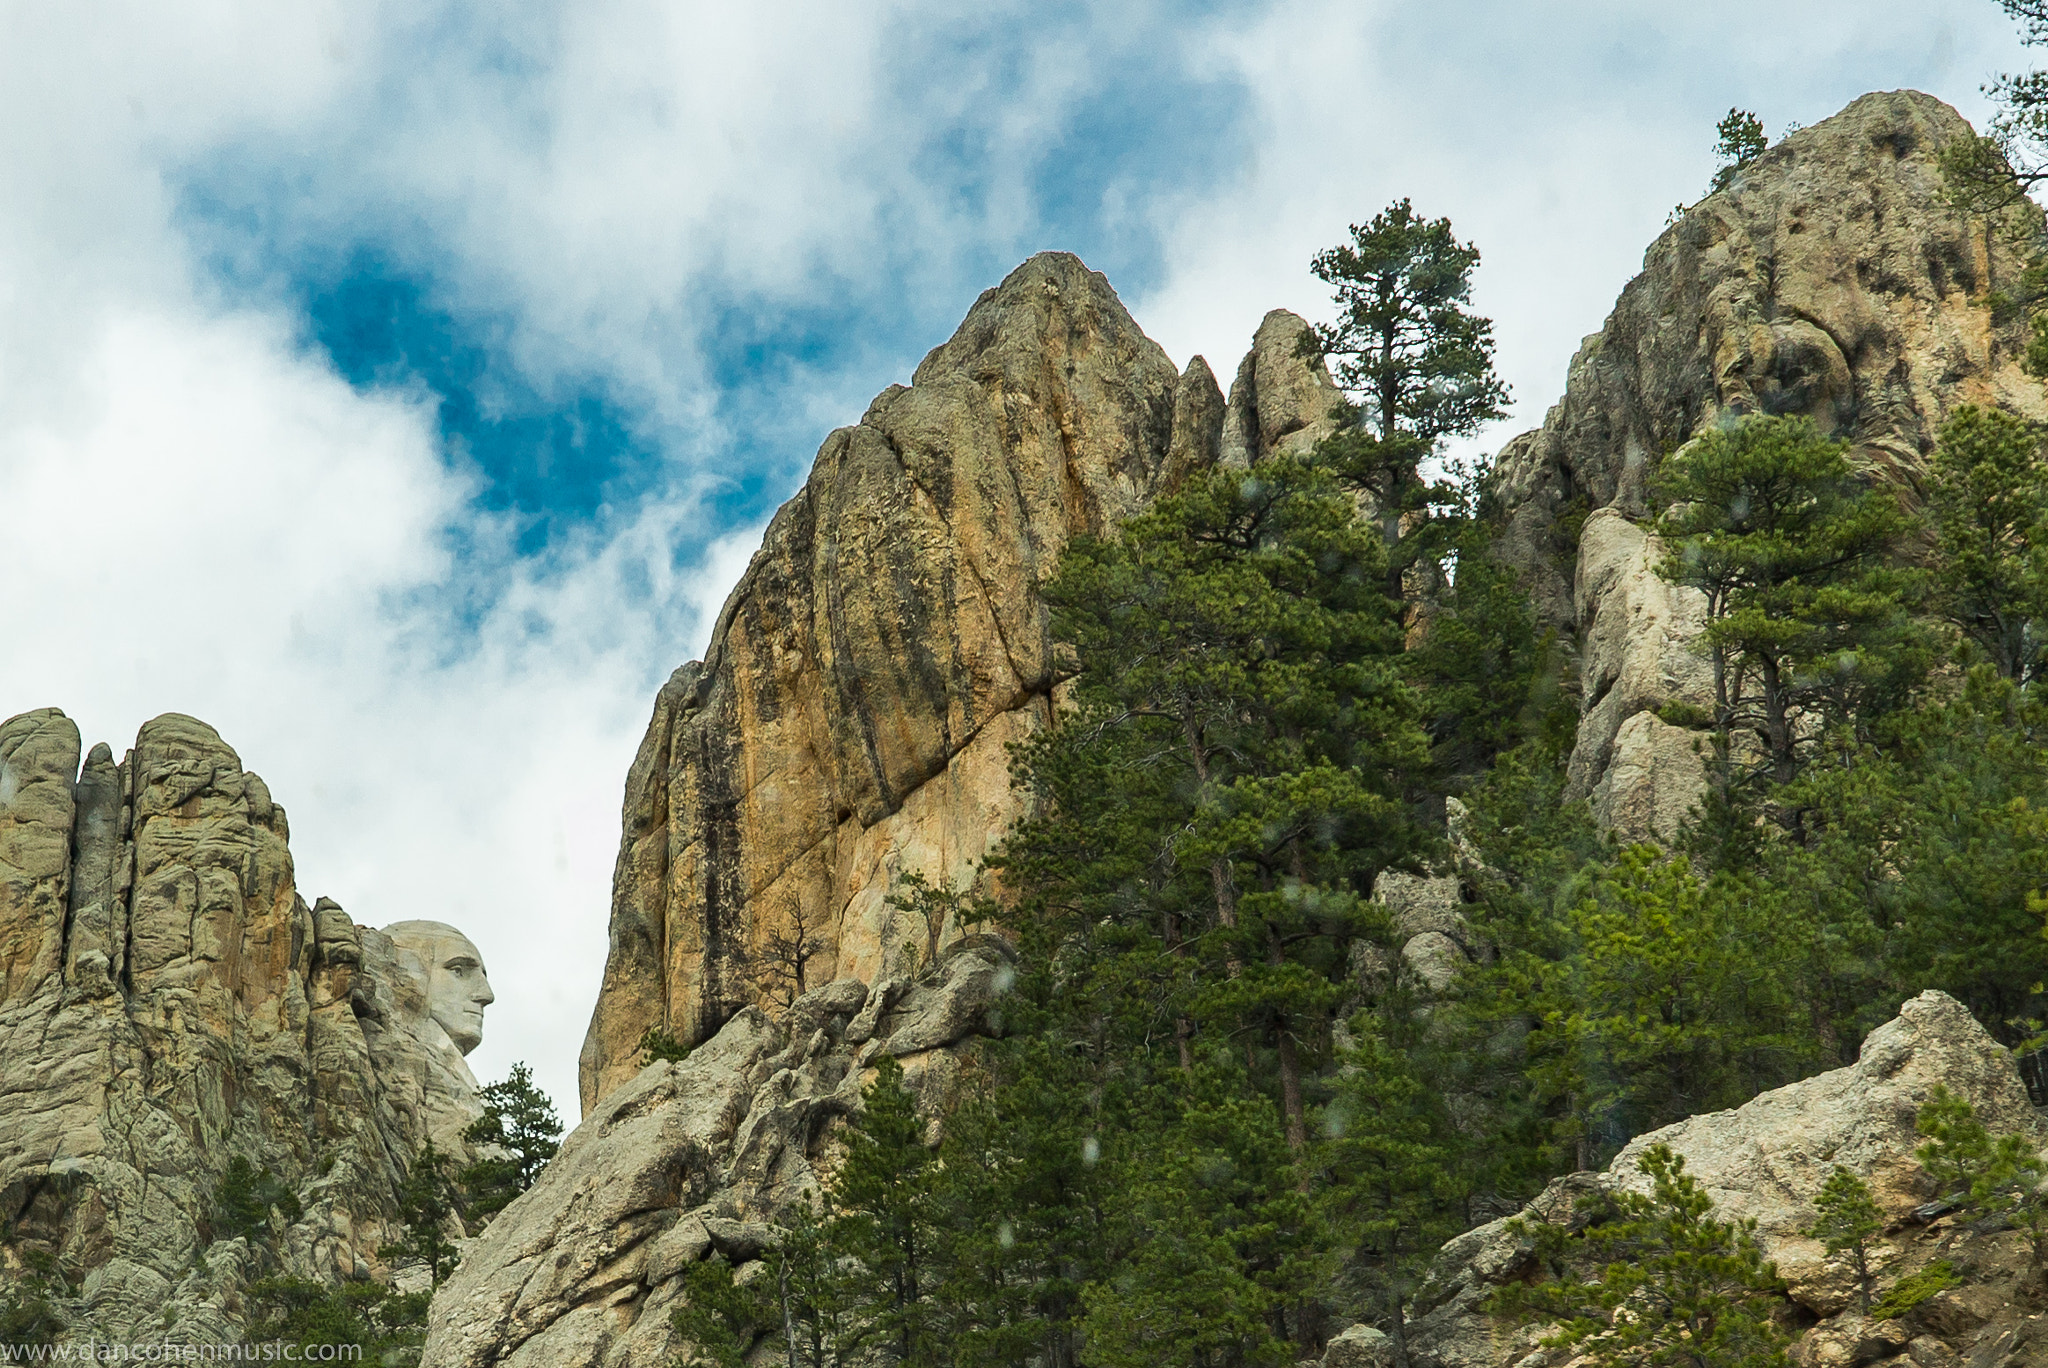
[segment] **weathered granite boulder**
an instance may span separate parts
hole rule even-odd
[[[737,1266],[757,1258],[780,1239],[779,1224],[798,1202],[813,1202],[836,1157],[839,1120],[857,1109],[876,1057],[896,1056],[927,1115],[942,1114],[965,1042],[989,1030],[1009,973],[1007,947],[979,946],[958,953],[928,979],[867,988],[842,979],[781,1007],[779,1021],[757,1006],[742,1007],[680,1063],[651,1063],[599,1101],[530,1190],[517,1199],[474,1241],[452,1279],[436,1297],[424,1362],[427,1368],[548,1368],[567,1363],[615,1368],[666,1368],[680,1348],[669,1325],[688,1265],[717,1251]]]
[[[885,389],[857,425],[830,434],[802,491],[779,511],[717,622],[705,661],[683,665],[662,690],[627,784],[606,972],[581,1059],[583,1109],[638,1073],[638,1041],[651,1025],[689,1041],[707,1039],[741,1007],[766,1001],[774,945],[821,939],[809,980],[906,978],[928,937],[922,920],[887,901],[905,875],[920,872],[936,886],[959,889],[1019,813],[1005,750],[1048,718],[1057,674],[1040,586],[1072,536],[1104,532],[1196,470],[1315,440],[1338,397],[1325,371],[1296,354],[1304,322],[1286,312],[1265,318],[1226,403],[1201,357],[1181,371],[1138,329],[1104,278],[1067,253],[1042,253],[979,298],[953,337],[924,358],[908,385]]]
[[[1693,206],[1656,240],[1601,331],[1586,340],[1569,368],[1566,393],[1539,430],[1516,438],[1499,453],[1497,491],[1507,513],[1497,552],[1516,565],[1548,623],[1580,641],[1581,729],[1572,763],[1573,797],[1593,796],[1602,816],[1631,837],[1658,836],[1689,806],[1687,767],[1673,737],[1637,731],[1620,750],[1623,726],[1667,699],[1698,703],[1710,687],[1687,656],[1699,606],[1655,577],[1656,552],[1640,526],[1655,510],[1651,482],[1663,458],[1723,417],[1753,413],[1802,414],[1853,444],[1852,459],[1915,496],[1940,424],[1961,403],[1991,404],[2048,419],[2048,398],[2021,366],[2026,324],[1994,315],[1987,297],[2018,279],[2042,218],[2028,205],[2009,231],[1957,212],[1943,200],[1939,153],[1969,127],[1952,108],[1923,93],[1865,95],[1834,117],[1784,138],[1721,190]]]
[[[78,730],[60,711],[45,708],[0,722],[0,1280],[12,1275],[30,1249],[50,1253],[77,1294],[63,1306],[77,1334],[195,1344],[234,1342],[239,1333],[237,1291],[246,1277],[284,1270],[326,1280],[380,1269],[403,1167],[430,1133],[461,1154],[460,1132],[480,1110],[462,1055],[433,1034],[426,979],[407,970],[390,938],[353,922],[329,899],[309,907],[295,890],[285,811],[210,726],[173,713],[146,724],[123,761],[98,744],[82,757]],[[212,1200],[223,1172],[237,1156],[273,1173],[298,1197],[302,1216],[275,1225],[267,1249],[215,1236]]]
[[[1813,1199],[1837,1164],[1869,1181],[1879,1204],[1898,1229],[1931,1193],[1914,1158],[1916,1113],[1938,1083],[1969,1100],[1991,1132],[2036,1134],[2038,1120],[2010,1056],[1955,999],[1931,990],[1906,1003],[1896,1019],[1870,1033],[1856,1064],[1765,1093],[1737,1109],[1698,1116],[1635,1139],[1602,1174],[1576,1174],[1557,1180],[1521,1214],[1521,1219],[1560,1222],[1570,1218],[1575,1202],[1605,1186],[1649,1190],[1636,1162],[1648,1145],[1669,1144],[1714,1199],[1717,1216],[1757,1221],[1757,1235],[1789,1285],[1791,1298],[1811,1316],[1832,1317],[1846,1311],[1850,1287],[1844,1267],[1804,1232],[1814,1220]],[[1535,1347],[1535,1332],[1497,1324],[1482,1308],[1494,1290],[1509,1281],[1535,1275],[1530,1244],[1502,1219],[1479,1227],[1449,1242],[1437,1259],[1408,1335],[1419,1368],[1504,1368],[1523,1363]],[[1817,1342],[1850,1330],[1838,1326],[1813,1333]],[[1916,1265],[1908,1258],[1894,1272]]]

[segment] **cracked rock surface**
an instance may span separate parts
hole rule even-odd
[[[805,487],[779,511],[717,622],[705,660],[681,666],[663,689],[627,782],[606,972],[580,1061],[583,1111],[636,1075],[640,1037],[655,1025],[688,1042],[707,1039],[740,1008],[763,1001],[774,940],[818,939],[808,981],[907,977],[928,937],[921,918],[888,905],[888,895],[909,872],[957,890],[1019,813],[1005,750],[1047,719],[1058,672],[1040,587],[1072,537],[1105,532],[1198,470],[1306,445],[1327,431],[1336,393],[1324,368],[1296,354],[1304,321],[1281,310],[1264,318],[1226,401],[1202,357],[1180,371],[1133,321],[1105,279],[1068,253],[1041,253],[978,299],[952,338],[926,356],[908,384],[886,388],[858,423],[827,436]]]
[[[387,939],[324,898],[309,907],[295,888],[285,811],[210,726],[173,713],[148,722],[120,762],[103,743],[82,754],[78,728],[55,708],[0,721],[0,1283],[17,1274],[27,1251],[51,1253],[74,1294],[61,1303],[75,1337],[196,1344],[240,1341],[240,1289],[248,1279],[282,1271],[328,1280],[380,1270],[401,1172],[430,1133],[447,1146],[479,1111],[474,1080],[453,1049],[437,1051],[425,1037],[426,1003]],[[212,1229],[214,1189],[235,1156],[274,1174],[302,1205],[298,1220],[276,1217],[265,1250]]]
[[[1902,91],[1864,95],[1834,117],[1788,136],[1663,231],[1601,330],[1586,339],[1570,365],[1566,391],[1539,429],[1513,439],[1498,454],[1498,493],[1507,517],[1496,551],[1518,569],[1545,621],[1578,643],[1582,722],[1571,763],[1572,797],[1591,797],[1598,817],[1629,839],[1664,839],[1694,801],[1702,771],[1685,728],[1653,724],[1659,703],[1709,703],[1712,690],[1692,645],[1702,624],[1698,595],[1664,584],[1654,570],[1663,553],[1642,525],[1657,512],[1653,481],[1664,458],[1724,418],[1756,413],[1803,415],[1852,446],[1851,459],[1915,500],[1941,423],[1961,404],[1996,405],[2038,420],[2048,417],[2040,383],[2024,373],[2025,320],[1995,315],[1988,296],[2018,283],[2031,242],[2041,233],[2041,210],[2028,204],[2003,225],[1959,213],[1944,201],[1939,155],[1970,127],[1954,109],[1924,93]]]
[[[669,1329],[689,1264],[716,1252],[742,1270],[780,1239],[779,1225],[798,1202],[813,1202],[839,1153],[840,1120],[857,1110],[877,1056],[895,1055],[926,1116],[942,1116],[970,1040],[991,1030],[1009,964],[1007,949],[982,939],[918,981],[874,985],[841,979],[774,1011],[745,1006],[682,1062],[652,1062],[608,1094],[574,1131],[530,1191],[517,1198],[473,1242],[453,1277],[436,1296],[423,1364],[428,1368],[545,1368],[568,1363],[616,1368],[665,1368],[681,1348]]]

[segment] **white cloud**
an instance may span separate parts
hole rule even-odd
[[[1540,420],[1562,393],[1566,365],[1581,336],[1596,331],[1676,202],[1699,198],[1713,170],[1714,122],[1733,104],[1758,110],[1774,138],[1792,121],[1816,123],[1868,90],[1918,85],[1982,118],[1977,86],[1995,69],[2033,66],[1995,5],[1979,0],[1879,7],[1860,0],[1741,0],[1708,8],[1603,0],[1541,5],[1495,0],[1432,8],[1341,0],[1278,0],[1249,23],[1214,22],[1200,59],[1211,70],[1236,74],[1257,97],[1258,152],[1241,183],[1197,202],[1162,207],[1168,278],[1133,304],[1143,324],[1179,358],[1202,351],[1225,385],[1261,315],[1276,306],[1327,319],[1330,291],[1308,273],[1309,258],[1398,197],[1411,196],[1419,212],[1445,216],[1483,251],[1474,308],[1495,319],[1499,368],[1516,393],[1514,415],[1473,444],[1486,451]]]
[[[1104,234],[1156,229],[1165,257],[1133,310],[1179,360],[1202,350],[1225,379],[1267,307],[1321,308],[1307,257],[1398,194],[1451,218],[1486,251],[1478,306],[1498,319],[1502,364],[1529,424],[1555,396],[1577,337],[1595,328],[1673,200],[1705,181],[1712,121],[1730,102],[1812,122],[1869,85],[1927,83],[1960,100],[1992,66],[2021,64],[2003,20],[1985,0],[1874,8],[1861,0],[1745,0],[1700,14],[1615,0],[1426,7],[1290,0],[1183,21],[1174,7],[802,3],[770,10],[629,0],[491,7],[211,4],[12,5],[0,12],[0,540],[0,716],[54,702],[119,749],[156,712],[186,710],[216,725],[291,811],[302,889],[337,896],[360,921],[442,915],[476,934],[499,990],[479,1073],[525,1058],[565,1103],[602,961],[621,783],[660,677],[695,653],[759,532],[720,524],[705,495],[729,463],[719,377],[701,347],[726,308],[913,302],[892,320],[963,311],[959,264],[1062,245],[1034,186],[1079,184],[1104,147],[1067,139],[1076,102],[1110,91],[1136,139],[1174,72],[1242,90],[1253,126],[1171,129],[1160,155],[1193,161],[1108,185]],[[203,253],[238,249],[259,275],[269,234],[291,251],[326,251],[368,236],[414,256],[452,306],[506,317],[511,358],[538,386],[598,374],[645,403],[674,460],[657,500],[530,560],[441,457],[424,395],[355,392],[301,344],[304,320],[224,291]],[[852,319],[840,353],[767,379],[807,437],[785,470],[951,324],[927,336],[863,336]],[[195,221],[179,194],[193,183],[254,187],[249,230]],[[1243,145],[1246,161],[1216,184],[1201,154]]]

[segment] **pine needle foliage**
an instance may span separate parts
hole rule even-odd
[[[1884,1230],[1883,1214],[1868,1183],[1849,1170],[1837,1164],[1815,1200],[1816,1220],[1806,1233],[1821,1241],[1829,1253],[1849,1253],[1857,1277],[1860,1307],[1865,1315],[1870,1314],[1875,1273],[1870,1263],[1870,1241]]]
[[[529,1065],[515,1062],[506,1079],[479,1090],[485,1113],[465,1130],[464,1137],[471,1145],[485,1148],[485,1156],[463,1169],[457,1180],[464,1194],[467,1217],[488,1217],[503,1209],[513,1198],[530,1189],[544,1167],[558,1151],[563,1125],[550,1098],[533,1083]]]
[[[1655,525],[1670,549],[1658,573],[1706,595],[1708,620],[1704,638],[1714,672],[1716,734],[1727,788],[1738,732],[1755,737],[1769,781],[1782,786],[1796,777],[1814,735],[1829,725],[1864,726],[1903,701],[1932,663],[1932,642],[1906,613],[1915,582],[1890,557],[1911,522],[1893,494],[1870,486],[1849,467],[1846,444],[1822,437],[1809,420],[1758,415],[1711,430],[1665,461],[1655,487],[1669,506]]]
[[[398,1202],[401,1233],[398,1239],[379,1249],[379,1257],[396,1263],[425,1265],[436,1288],[452,1273],[457,1260],[457,1251],[447,1228],[458,1223],[458,1194],[450,1158],[429,1139],[415,1157],[398,1189]]]
[[[2024,687],[2034,681],[2043,667],[2043,632],[2048,629],[2048,471],[2044,471],[2042,431],[2034,425],[2000,410],[1963,405],[1943,427],[1930,467],[1929,507],[1940,567],[1936,603],[2002,676]]]
[[[1420,469],[1446,438],[1469,435],[1504,415],[1510,392],[1493,370],[1492,321],[1467,310],[1479,251],[1456,237],[1449,219],[1424,218],[1404,197],[1364,224],[1351,226],[1351,240],[1318,253],[1311,266],[1318,278],[1335,287],[1336,320],[1303,337],[1304,352],[1336,359],[1336,381],[1358,401],[1336,434],[1318,446],[1317,458],[1354,489],[1368,496],[1387,555],[1385,571],[1388,594],[1400,598],[1404,574],[1426,554],[1443,548],[1432,507],[1459,504],[1459,492],[1447,482],[1426,480]]]
[[[1712,1200],[1684,1168],[1683,1158],[1665,1145],[1646,1148],[1636,1167],[1653,1185],[1648,1194],[1623,1190],[1608,1195],[1579,1234],[1549,1223],[1527,1229],[1555,1280],[1505,1288],[1492,1303],[1496,1311],[1524,1322],[1558,1322],[1543,1344],[1575,1354],[1590,1368],[1789,1368],[1788,1336],[1774,1321],[1784,1286],[1756,1241],[1753,1221],[1731,1222],[1714,1217]],[[1591,1277],[1576,1271],[1592,1265]]]

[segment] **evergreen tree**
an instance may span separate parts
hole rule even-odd
[[[1910,582],[1885,559],[1908,520],[1891,494],[1868,488],[1848,466],[1845,444],[1822,438],[1807,419],[1756,416],[1714,429],[1666,460],[1656,486],[1670,506],[1656,524],[1670,549],[1659,573],[1706,595],[1709,621],[1704,635],[1713,666],[1716,694],[1714,725],[1721,750],[1724,789],[1737,731],[1754,733],[1773,784],[1787,784],[1796,776],[1815,724],[1856,724],[1894,707],[1929,665],[1930,644],[1904,612]]]
[[[449,1171],[450,1161],[430,1140],[419,1150],[398,1190],[399,1216],[403,1231],[399,1239],[379,1249],[379,1256],[389,1261],[426,1265],[433,1285],[438,1286],[452,1273],[458,1255],[446,1229],[457,1213],[456,1188]]]
[[[1473,476],[1462,487],[1460,505],[1444,522],[1441,542],[1450,583],[1437,589],[1426,613],[1411,632],[1403,663],[1422,696],[1436,784],[1450,790],[1470,786],[1501,755],[1535,734],[1550,735],[1577,725],[1577,708],[1560,687],[1569,664],[1554,634],[1540,630],[1533,604],[1517,570],[1492,557],[1485,515],[1484,476]]]
[[[211,1217],[214,1239],[246,1238],[253,1244],[268,1244],[271,1238],[271,1216],[274,1211],[288,1223],[297,1220],[303,1212],[296,1196],[267,1166],[260,1170],[243,1155],[233,1156],[215,1188]]]
[[[1929,510],[1936,534],[1940,566],[1938,603],[1943,610],[2005,678],[2026,686],[2042,667],[2042,629],[2048,617],[2048,471],[2043,471],[2041,431],[2023,420],[2002,411],[1963,406],[1944,424],[1930,470]]]
[[[1323,1119],[1328,1138],[1319,1157],[1327,1179],[1322,1199],[1327,1221],[1348,1252],[1351,1269],[1364,1284],[1377,1320],[1387,1327],[1394,1348],[1395,1368],[1409,1368],[1406,1328],[1407,1309],[1440,1245],[1465,1227],[1457,1138],[1438,1096],[1425,1087],[1403,1055],[1390,1047],[1373,1018],[1363,1013],[1351,1024],[1356,1043],[1340,1055],[1334,1098]]]
[[[1565,1107],[1564,1132],[1577,1147],[1577,1168],[1590,1168],[1636,1134],[1698,1112],[1738,1104],[1764,1088],[1795,1079],[1817,1052],[1800,1031],[1781,966],[1787,962],[1769,904],[1733,878],[1700,881],[1685,856],[1667,858],[1653,846],[1630,847],[1560,919],[1561,958],[1525,967],[1536,1028],[1529,1039],[1530,1069],[1537,1088]]]
[[[850,1341],[850,1278],[830,1240],[830,1229],[807,1204],[799,1204],[787,1223],[781,1243],[768,1255],[773,1301],[770,1319],[779,1319],[786,1359],[792,1368],[838,1368],[847,1361],[842,1347]]]
[[[1080,1363],[1084,1286],[1106,1270],[1113,1257],[1105,1215],[1119,1170],[1119,1154],[1103,1155],[1099,1136],[1120,1131],[1152,1139],[1151,1117],[1133,1115],[1121,1094],[1135,1071],[1107,1067],[1090,992],[1077,1002],[1063,999],[1057,976],[1029,969],[1005,1006],[1006,1039],[991,1044],[963,1082],[960,1101],[947,1119],[937,1206],[939,1297],[948,1309],[946,1336],[963,1362],[1072,1368]]]
[[[2041,1160],[2025,1136],[2015,1134],[1992,1138],[1969,1101],[1938,1083],[1916,1116],[1916,1130],[1929,1138],[1913,1154],[1943,1197],[1966,1207],[1983,1208],[1994,1205],[2017,1185],[2039,1176]]]
[[[1272,456],[1248,477],[1219,471],[1126,523],[1113,541],[1074,543],[1046,593],[1079,665],[1074,715],[1021,749],[1016,773],[1040,797],[1042,814],[1011,835],[998,862],[1021,887],[1025,919],[1049,918],[1055,947],[1071,936],[1119,937],[1124,971],[1143,977],[1145,1010],[1163,1014],[1183,1048],[1198,1025],[1273,1051],[1282,1118],[1297,1153],[1307,1144],[1305,1081],[1341,991],[1345,948],[1360,919],[1358,891],[1381,868],[1418,852],[1422,837],[1400,802],[1401,774],[1423,759],[1414,696],[1394,668],[1400,634],[1375,582],[1380,550],[1321,472],[1295,457]]]
[[[1300,1357],[1299,1313],[1315,1288],[1324,1240],[1274,1125],[1270,1100],[1248,1095],[1231,1052],[1200,1061],[1172,1124],[1147,1137],[1104,1137],[1114,1150],[1104,1156],[1117,1176],[1106,1223],[1115,1257],[1084,1290],[1087,1312],[1082,1328],[1089,1364],[1107,1368],[1146,1368],[1163,1363],[1203,1364],[1221,1368],[1290,1365]]]
[[[1761,120],[1752,112],[1731,108],[1727,115],[1716,125],[1718,140],[1715,151],[1722,161],[1713,181],[1711,191],[1722,191],[1745,168],[1768,149],[1768,142]]]
[[[2048,179],[2048,72],[2003,73],[1985,90],[1999,107],[1988,133],[1957,139],[1944,149],[1942,163],[1954,199],[1971,212],[1997,214],[2019,205],[2034,187]],[[2001,6],[2020,26],[2022,43],[2033,47],[2048,44],[2048,0],[1998,0]]]
[[[733,1267],[724,1257],[715,1254],[686,1267],[680,1305],[671,1315],[672,1329],[690,1345],[675,1361],[675,1368],[744,1368],[746,1357],[763,1334],[777,1328],[778,1312],[760,1279],[743,1286],[735,1283]]]
[[[944,1345],[935,1330],[933,1247],[935,1242],[933,1193],[939,1176],[934,1154],[925,1143],[926,1124],[917,1115],[915,1097],[903,1086],[901,1067],[892,1056],[881,1055],[876,1062],[877,1076],[862,1093],[862,1109],[848,1131],[845,1158],[828,1191],[832,1214],[828,1237],[835,1252],[858,1261],[864,1274],[852,1293],[853,1345],[876,1344],[907,1368],[940,1363]]]
[[[1439,547],[1428,513],[1432,505],[1458,501],[1454,488],[1424,481],[1419,468],[1448,437],[1467,436],[1504,414],[1510,392],[1494,372],[1491,321],[1466,311],[1479,250],[1457,240],[1448,219],[1427,220],[1404,198],[1351,231],[1351,241],[1318,253],[1311,266],[1318,278],[1336,287],[1337,321],[1314,329],[1304,345],[1337,360],[1337,382],[1357,397],[1359,408],[1318,450],[1318,456],[1354,488],[1368,495],[1387,554],[1384,571],[1389,598],[1403,599],[1403,575],[1424,555]]]
[[[463,1169],[458,1180],[466,1196],[465,1211],[469,1217],[488,1217],[503,1209],[513,1198],[530,1189],[544,1165],[556,1155],[563,1126],[550,1098],[533,1083],[530,1068],[523,1062],[514,1063],[507,1078],[479,1090],[485,1113],[464,1132],[465,1141],[486,1149],[486,1155]]]
[[[1753,1221],[1733,1223],[1713,1217],[1711,1199],[1667,1145],[1647,1148],[1636,1167],[1653,1182],[1651,1194],[1621,1191],[1610,1194],[1579,1233],[1544,1223],[1532,1228],[1537,1251],[1556,1276],[1555,1282],[1510,1286],[1497,1296],[1494,1308],[1525,1321],[1562,1321],[1560,1329],[1543,1343],[1566,1350],[1591,1368],[1789,1368],[1785,1335],[1771,1319],[1783,1286],[1755,1239]],[[1591,1280],[1574,1275],[1587,1261],[1601,1265]]]
[[[1857,781],[1880,789],[1888,808],[1869,828],[1866,861],[1880,866],[1869,881],[1897,998],[1933,986],[1955,995],[2007,1044],[2018,1046],[2031,1031],[2024,1023],[2048,1011],[2048,946],[2028,893],[2048,885],[2048,706],[1980,666],[1955,696],[1901,715],[1891,724],[1892,754],[1885,763],[1865,766]]]
[[[279,1347],[308,1362],[341,1349],[356,1350],[355,1361],[381,1365],[417,1364],[424,1341],[429,1293],[402,1294],[368,1280],[349,1281],[336,1288],[293,1275],[259,1279],[248,1289],[248,1336],[254,1345]]]
[[[25,1251],[23,1275],[10,1286],[0,1289],[0,1355],[11,1355],[14,1361],[37,1361],[56,1345],[56,1338],[69,1326],[52,1303],[61,1283],[54,1258],[40,1250]]]
[[[1883,1216],[1867,1183],[1844,1167],[1836,1165],[1815,1201],[1816,1222],[1806,1233],[1813,1238],[1820,1239],[1830,1253],[1850,1253],[1857,1276],[1860,1306],[1866,1317],[1870,1312],[1874,1274],[1869,1261],[1869,1241],[1884,1230]]]

